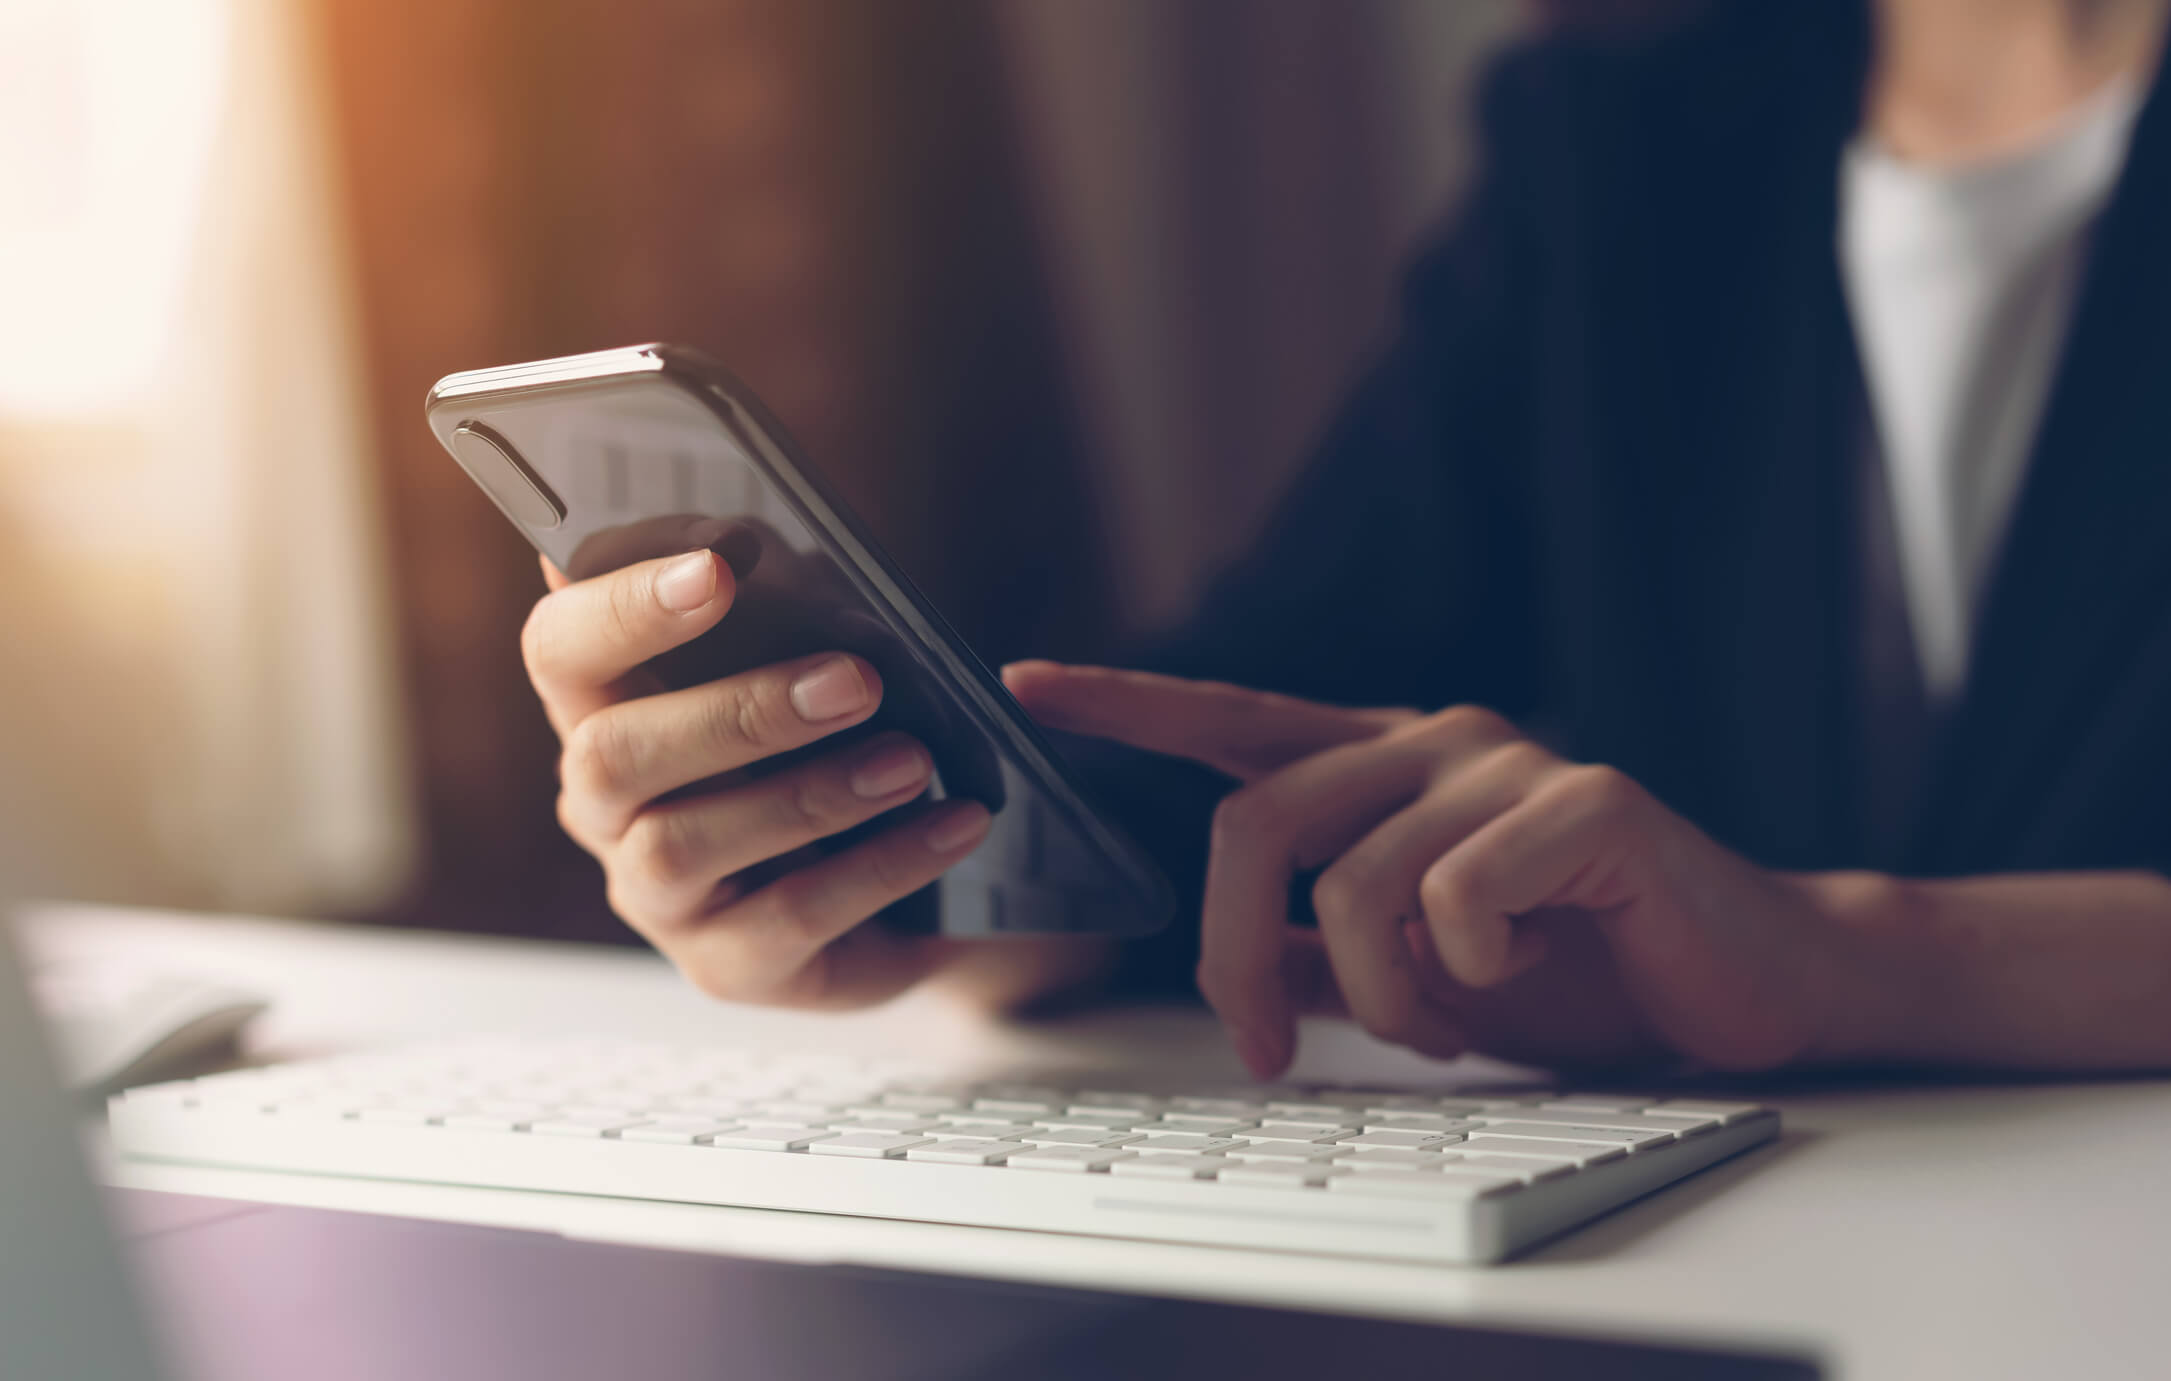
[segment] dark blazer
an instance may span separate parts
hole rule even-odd
[[[1415,263],[1394,342],[1352,396],[1268,533],[1156,661],[1164,667],[1346,703],[1493,706],[1579,759],[1614,763],[1730,847],[1775,868],[1874,866],[1917,875],[2118,867],[2171,870],[2171,118],[2161,81],[2141,112],[2126,171],[2104,216],[2019,503],[1981,607],[1964,697],[1920,744],[1924,782],[1895,835],[1874,840],[1862,653],[1862,386],[1839,278],[1836,191],[1843,145],[1857,127],[1868,30],[1860,0],[1731,0],[1689,26],[1636,46],[1553,40],[1513,53],[1491,74],[1480,102],[1484,171],[1450,233]],[[1165,792],[1118,791],[1174,870],[1195,880],[1206,788],[1179,811]],[[1146,963],[1173,977],[1182,940]]]

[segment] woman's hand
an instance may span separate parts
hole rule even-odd
[[[707,631],[727,615],[735,589],[729,566],[711,551],[695,551],[572,583],[545,562],[551,592],[537,604],[522,635],[526,668],[563,745],[558,815],[567,833],[604,864],[612,907],[706,992],[727,999],[797,1005],[848,1006],[886,998],[975,947],[861,925],[876,912],[935,880],[983,839],[991,817],[978,803],[921,801],[933,768],[925,747],[900,734],[886,734],[755,777],[740,770],[860,724],[876,711],[884,689],[872,665],[842,652],[801,658],[683,690],[665,691],[641,664]],[[887,812],[894,823],[834,855],[818,856],[810,845]]]
[[[1293,1058],[1296,1009],[1334,998],[1374,1036],[1444,1058],[1470,1048],[1537,1063],[1617,1063],[1675,1052],[1722,1068],[1763,1069],[1817,1052],[1849,983],[1846,933],[1827,908],[1878,882],[1867,875],[1786,876],[1763,870],[1722,848],[1614,769],[1563,761],[1487,710],[1348,710],[1230,686],[1033,661],[1006,669],[1008,685],[1043,723],[1199,761],[1241,781],[1214,817],[1202,928],[1201,987],[1254,1072],[1272,1078]],[[1288,925],[1285,897],[1293,875],[1316,868],[1317,934]]]

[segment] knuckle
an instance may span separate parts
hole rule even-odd
[[[556,821],[562,832],[570,838],[584,850],[593,854],[596,850],[586,837],[586,833],[580,822],[572,797],[567,791],[561,790],[555,799],[554,810]]]
[[[1280,807],[1268,793],[1254,788],[1242,788],[1223,798],[1214,811],[1211,830],[1213,847],[1217,851],[1275,837],[1279,828]]]
[[[745,908],[744,930],[767,937],[769,944],[779,943],[805,930],[815,909],[809,872],[804,869],[794,869],[771,882],[752,898]]]
[[[793,773],[783,792],[783,806],[791,825],[807,833],[826,835],[843,822],[844,813],[827,777],[807,772]]]
[[[634,931],[669,953],[661,938],[665,929],[651,912],[637,889],[631,885],[622,868],[606,863],[605,899],[612,912]]]
[[[1420,902],[1428,916],[1453,918],[1469,914],[1473,909],[1476,901],[1471,873],[1467,865],[1456,861],[1444,861],[1427,870],[1420,882],[1419,889]]]
[[[699,848],[691,832],[686,828],[684,815],[668,812],[647,812],[636,818],[621,841],[619,851],[623,867],[636,877],[650,883],[670,887],[683,885],[694,877],[699,865]]]
[[[1641,788],[1626,774],[1613,767],[1600,764],[1587,764],[1572,768],[1561,774],[1551,789],[1556,801],[1585,816],[1609,816],[1632,809],[1642,798]]]
[[[707,738],[719,745],[735,748],[760,748],[770,744],[777,736],[774,728],[776,717],[762,695],[744,685],[723,684],[716,687],[716,693],[706,700],[702,729]]]
[[[1321,874],[1314,883],[1311,893],[1312,906],[1321,923],[1344,923],[1362,914],[1366,889],[1362,881],[1350,869],[1333,866]]]
[[[1534,777],[1554,764],[1556,760],[1551,753],[1530,740],[1519,738],[1485,751],[1478,765],[1486,772],[1517,780]]]
[[[633,772],[631,751],[613,715],[600,711],[578,722],[568,734],[561,755],[561,783],[566,792],[615,804],[626,800]]]
[[[1432,726],[1443,735],[1462,741],[1484,741],[1517,736],[1514,727],[1504,718],[1492,710],[1473,704],[1458,704],[1439,711],[1431,719]]]
[[[532,606],[521,627],[519,641],[523,665],[532,681],[542,679],[549,665],[554,641],[553,627],[555,607],[552,602],[555,596],[545,596]]]
[[[899,895],[916,889],[920,882],[919,875],[894,848],[877,848],[869,849],[865,858],[867,876],[881,895],[887,897]]]

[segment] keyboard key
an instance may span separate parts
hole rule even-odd
[[[1334,1165],[1327,1163],[1285,1162],[1242,1164],[1220,1171],[1216,1178],[1219,1183],[1263,1187],[1303,1189],[1325,1185],[1331,1178],[1343,1173]]]
[[[904,1155],[905,1160],[919,1162],[970,1165],[1001,1165],[1010,1155],[1021,1150],[1020,1144],[979,1138],[959,1138],[933,1141],[909,1148]]]
[[[1462,1174],[1444,1171],[1357,1173],[1335,1176],[1325,1186],[1330,1192],[1379,1197],[1446,1200],[1464,1200],[1512,1191],[1522,1187],[1519,1180],[1498,1176]]]
[[[1591,1111],[1572,1112],[1540,1108],[1526,1108],[1504,1113],[1480,1113],[1472,1120],[1492,1125],[1510,1121],[1611,1129],[1629,1131],[1676,1131],[1682,1124],[1654,1118],[1640,1112],[1610,1113]]]
[[[1265,1161],[1299,1161],[1324,1162],[1334,1160],[1343,1150],[1336,1144],[1321,1145],[1291,1142],[1264,1142],[1260,1143],[1247,1143],[1230,1148],[1224,1153],[1233,1158],[1248,1162]]]
[[[1161,1115],[1172,1123],[1255,1123],[1266,1115],[1265,1103],[1238,1103],[1233,1099],[1168,1099],[1168,1110]]]
[[[1663,1100],[1644,1111],[1651,1116],[1684,1114],[1701,1117],[1705,1116],[1717,1118],[1727,1126],[1765,1111],[1758,1105],[1753,1104],[1694,1100]]]
[[[526,1131],[531,1124],[532,1119],[472,1111],[449,1113],[440,1122],[447,1129],[471,1131],[514,1132]]]
[[[1254,1120],[1264,1116],[1268,1110],[1264,1104],[1247,1100],[1219,1098],[1175,1097],[1167,1100],[1171,1118],[1186,1114],[1197,1114],[1210,1118]]]
[[[978,1086],[974,1105],[980,1109],[1035,1113],[1052,1112],[1068,1106],[1069,1096],[1065,1090],[1046,1085],[1011,1083],[986,1083]]]
[[[708,1136],[729,1130],[732,1124],[699,1117],[664,1116],[636,1126],[626,1128],[618,1134],[622,1141],[656,1144],[691,1145]]]
[[[643,1119],[637,1115],[586,1112],[577,1114],[563,1113],[533,1122],[529,1129],[534,1135],[585,1138],[600,1138],[639,1124]]]
[[[245,1087],[228,1090],[214,1087],[200,1091],[192,1100],[195,1106],[213,1110],[253,1113],[267,1113],[272,1111],[277,1101],[277,1090]]]
[[[898,1134],[875,1131],[841,1133],[835,1136],[812,1142],[806,1148],[811,1154],[881,1159],[898,1157],[913,1148],[935,1144],[930,1138],[908,1134]]]
[[[1107,1147],[1120,1146],[1139,1140],[1138,1135],[1112,1133],[1099,1129],[1059,1129],[1033,1128],[1016,1135],[1017,1142],[1038,1146]]]
[[[975,1100],[973,1109],[983,1112],[1031,1116],[1052,1113],[1066,1106],[1067,1102],[1059,1097],[1039,1098],[1007,1097],[983,1097]]]
[[[885,1132],[898,1135],[923,1133],[939,1127],[946,1134],[951,1130],[948,1126],[930,1119],[900,1115],[877,1115],[857,1117],[846,1117],[824,1122],[820,1124],[844,1133]]]
[[[934,1114],[935,1119],[944,1124],[960,1126],[975,1125],[995,1125],[1023,1128],[1031,1125],[1031,1115],[995,1112],[973,1109],[962,1109]]]
[[[1191,1087],[1170,1095],[1172,1099],[1178,1096],[1199,1099],[1210,1099],[1263,1106],[1270,1101],[1312,1101],[1319,1097],[1317,1085],[1263,1084],[1247,1082],[1220,1086]]]
[[[1379,1105],[1401,1099],[1423,1104],[1429,1109],[1436,1100],[1432,1095],[1414,1094],[1392,1089],[1376,1089],[1327,1088],[1317,1090],[1305,1098],[1295,1100],[1340,1106],[1347,1112],[1360,1112]]]
[[[1444,1169],[1450,1157],[1436,1152],[1425,1152],[1401,1150],[1361,1150],[1335,1157],[1332,1163],[1351,1170],[1367,1172],[1380,1171],[1430,1171]]]
[[[930,1129],[931,1133],[945,1136],[995,1139],[1020,1136],[1036,1129],[1029,1123],[1006,1120],[988,1120],[979,1118],[953,1121],[946,1118],[937,1124],[938,1129]]]
[[[1505,1096],[1459,1095],[1473,1111],[1494,1113],[1514,1110],[1520,1108],[1532,1108],[1555,1095],[1549,1093]]]
[[[1078,1173],[1106,1171],[1113,1163],[1131,1158],[1132,1153],[1126,1150],[1080,1146],[1043,1146],[1019,1151],[1008,1157],[1007,1166],[1017,1169],[1048,1170]]]
[[[1573,1173],[1577,1167],[1571,1163],[1539,1157],[1508,1154],[1465,1154],[1449,1153],[1438,1157],[1459,1169],[1520,1179],[1527,1183],[1539,1181]]]
[[[1249,1122],[1205,1119],[1194,1121],[1170,1118],[1159,1121],[1138,1123],[1131,1130],[1144,1134],[1186,1134],[1210,1136],[1224,1136],[1234,1133],[1246,1133],[1254,1124]]]
[[[1618,1126],[1573,1121],[1569,1114],[1532,1114],[1516,1120],[1491,1123],[1482,1130],[1487,1135],[1530,1137],[1550,1137],[1562,1140],[1617,1144],[1633,1152],[1646,1150],[1677,1139],[1675,1132],[1661,1128],[1645,1130],[1640,1125]]]
[[[1359,1113],[1349,1112],[1338,1118],[1287,1117],[1276,1115],[1258,1125],[1292,1132],[1306,1130],[1322,1135],[1340,1135],[1353,1133],[1362,1129],[1362,1117]],[[1245,1135],[1255,1135],[1252,1131]]]
[[[837,1134],[823,1128],[764,1125],[733,1128],[711,1136],[708,1144],[721,1148],[779,1151],[798,1151]]]
[[[1365,1101],[1359,1112],[1368,1117],[1385,1117],[1405,1115],[1423,1116],[1443,1115],[1439,1101],[1428,1097],[1408,1095],[1385,1095]]]
[[[1642,1114],[1646,1121],[1688,1135],[1717,1129],[1724,1124],[1724,1118],[1706,1114],[1696,1114],[1664,1109],[1649,1109]]]
[[[840,1115],[856,1121],[885,1122],[892,1120],[933,1124],[945,1110],[917,1111],[897,1107],[883,1102],[879,1096],[871,1096],[844,1106]]]
[[[1131,1145],[1133,1149],[1142,1153],[1161,1152],[1178,1152],[1204,1154],[1217,1153],[1249,1144],[1240,1138],[1178,1134],[1149,1135]]]
[[[1266,1104],[1266,1114],[1277,1121],[1298,1123],[1321,1122],[1328,1126],[1344,1125],[1350,1115],[1361,1111],[1361,1103],[1354,1105],[1331,1102],[1276,1101]]]
[[[273,1113],[282,1118],[343,1120],[356,1114],[366,1105],[366,1101],[351,1095],[326,1093],[283,1100],[274,1105]],[[179,1092],[168,1093],[153,1095],[163,1101],[198,1101],[191,1095]],[[132,1100],[143,1096],[132,1092],[129,1096]]]
[[[1480,1103],[1449,1100],[1441,1100],[1435,1102],[1425,1115],[1461,1120],[1486,1110]]]
[[[1086,1090],[1074,1095],[1069,1111],[1083,1113],[1100,1112],[1118,1115],[1133,1113],[1157,1115],[1165,1105],[1165,1099],[1150,1094],[1103,1090]]]
[[[1554,1159],[1580,1166],[1594,1164],[1620,1158],[1628,1152],[1620,1145],[1552,1139],[1496,1135],[1488,1132],[1472,1135],[1459,1145],[1458,1153],[1482,1154],[1499,1153]]]
[[[1097,1113],[1062,1112],[1033,1117],[1032,1124],[1037,1127],[1051,1129],[1079,1129],[1118,1132],[1131,1130],[1140,1119],[1134,1115],[1116,1115]]]
[[[1354,1134],[1358,1131],[1355,1126],[1339,1125],[1322,1129],[1306,1124],[1293,1124],[1278,1122],[1265,1122],[1239,1133],[1245,1138],[1254,1141],[1279,1141],[1321,1144]]]
[[[1434,1135],[1464,1135],[1484,1125],[1473,1120],[1433,1116],[1396,1115],[1391,1117],[1369,1118],[1364,1120],[1363,1130],[1368,1133],[1377,1132],[1411,1132]]]
[[[1460,1134],[1441,1134],[1419,1131],[1384,1130],[1372,1131],[1346,1137],[1337,1142],[1337,1146],[1344,1148],[1392,1149],[1414,1151],[1432,1151],[1464,1140]]]
[[[1241,1164],[1218,1155],[1192,1154],[1154,1154],[1140,1146],[1131,1148],[1139,1154],[1110,1164],[1109,1173],[1116,1176],[1176,1180],[1213,1179],[1223,1170],[1234,1168]]]
[[[359,1122],[393,1125],[426,1125],[454,1113],[457,1109],[446,1107],[418,1106],[380,1106],[362,1108],[355,1116]]]
[[[1546,1110],[1553,1111],[1603,1113],[1622,1113],[1637,1112],[1649,1107],[1656,1101],[1652,1099],[1606,1095],[1569,1094],[1537,1105]]]

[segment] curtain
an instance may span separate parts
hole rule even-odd
[[[365,420],[355,389],[353,309],[345,289],[342,223],[300,8],[281,0],[18,0],[0,17],[0,353],[0,815],[22,884],[48,893],[269,911],[355,910],[378,906],[405,886],[414,837]]]

